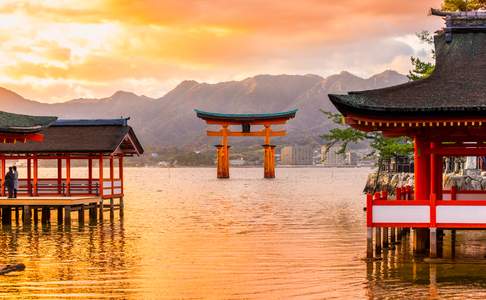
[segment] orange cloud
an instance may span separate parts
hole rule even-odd
[[[0,85],[18,88],[19,93],[35,98],[39,95],[52,100],[82,96],[92,89],[94,96],[102,96],[99,91],[122,89],[160,97],[170,84],[183,79],[214,80],[230,80],[254,73],[289,72],[315,72],[326,74],[335,70],[350,69],[363,73],[394,66],[406,67],[403,63],[416,47],[396,38],[412,34],[419,30],[436,28],[441,21],[426,16],[426,8],[440,6],[440,0],[419,1],[357,0],[325,1],[319,0],[284,1],[278,0],[188,0],[184,1],[168,0],[136,1],[122,0],[64,1],[51,0],[18,2],[6,0],[0,4],[0,36],[3,42],[0,58]],[[371,50],[375,44],[386,44],[388,53],[379,56]],[[360,61],[369,61],[360,67],[354,62],[357,54]],[[147,83],[158,85],[164,88],[149,88],[147,93]],[[52,92],[50,97],[40,90]],[[363,49],[357,53],[355,44]],[[346,51],[355,57],[346,57]]]

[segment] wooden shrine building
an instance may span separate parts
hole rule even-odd
[[[297,110],[276,113],[260,114],[227,114],[208,112],[199,110],[195,110],[198,117],[206,121],[207,125],[218,125],[222,128],[218,131],[207,131],[207,136],[221,137],[221,144],[216,145],[217,151],[217,178],[229,178],[229,148],[228,137],[264,137],[264,142],[263,146],[264,150],[264,178],[275,178],[275,146],[270,143],[271,137],[286,136],[286,130],[272,130],[271,125],[284,125],[289,119],[294,118]],[[231,130],[230,126],[241,126],[241,131],[237,131]],[[251,131],[251,126],[258,126],[263,128],[255,131]]]
[[[124,158],[128,156],[140,155],[144,151],[133,130],[128,124],[128,119],[74,120],[53,120],[38,133],[42,135],[42,141],[38,142],[27,140],[23,143],[8,143],[0,144],[1,183],[0,190],[0,207],[2,207],[2,219],[4,223],[8,223],[13,208],[16,212],[18,218],[18,208],[23,209],[24,221],[34,213],[34,220],[37,216],[37,210],[41,208],[43,221],[49,220],[51,210],[57,210],[58,219],[62,221],[64,209],[64,218],[66,223],[70,223],[72,210],[77,210],[80,218],[84,218],[84,210],[89,209],[90,219],[96,219],[98,209],[101,219],[105,205],[109,207],[112,214],[115,207],[120,209],[120,214],[123,214],[123,203],[124,191],[123,174]],[[7,198],[4,180],[7,167],[15,164],[19,166],[19,186],[17,198]],[[109,200],[109,204],[104,203]],[[118,203],[113,202],[118,199]]]
[[[372,256],[372,232],[375,227],[375,246],[378,251],[389,242],[388,227],[394,235],[396,228],[414,228],[415,251],[424,250],[429,245],[430,256],[435,257],[437,253],[438,230],[451,229],[486,229],[486,191],[476,191],[444,190],[442,180],[443,156],[486,156],[486,12],[448,13],[432,9],[432,14],[444,17],[447,26],[434,36],[436,60],[435,71],[427,78],[387,88],[348,93],[347,95],[329,95],[332,102],[344,117],[347,124],[362,131],[381,131],[387,137],[407,136],[413,138],[414,146],[414,188],[411,194],[409,190],[397,189],[395,200],[389,200],[386,193],[367,195],[368,257]]]

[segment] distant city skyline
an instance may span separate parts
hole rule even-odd
[[[428,7],[440,7],[440,1],[431,0],[423,1],[350,0],[333,2],[312,0],[295,1],[227,1],[213,0],[173,1],[62,1],[52,0],[48,1],[3,1],[0,5],[0,34],[2,41],[0,60],[0,86],[13,90],[31,99],[38,99],[44,102],[57,102],[80,97],[106,97],[119,89],[158,98],[185,78],[204,82],[238,80],[257,74],[303,74],[310,73],[326,76],[345,70],[364,77],[389,69],[406,73],[410,67],[410,56],[428,57],[429,49],[415,38],[414,33],[423,30],[436,30],[442,26],[440,18],[426,16]]]

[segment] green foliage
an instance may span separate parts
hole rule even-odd
[[[417,57],[411,57],[412,68],[407,76],[410,80],[414,81],[426,78],[430,76],[433,73],[435,66],[432,62],[426,62]],[[417,36],[421,42],[428,44],[433,44],[433,38],[429,31],[423,31],[418,33],[417,32]],[[432,49],[432,57],[435,58],[435,53]]]
[[[430,76],[433,73],[435,66],[433,63],[423,61],[417,57],[411,57],[411,61],[413,68],[414,69],[410,70],[408,75],[407,76],[410,80],[414,81],[426,78]]]
[[[349,144],[353,144],[364,141],[369,141],[372,150],[368,155],[379,158],[380,161],[388,159],[398,156],[406,156],[411,154],[413,150],[413,145],[409,139],[405,137],[393,138],[385,138],[381,132],[366,132],[360,131],[343,124],[342,119],[342,115],[338,113],[334,113],[321,110],[332,122],[340,126],[332,129],[327,133],[320,136],[326,143],[328,152],[333,145],[339,145],[338,154],[344,154]]]
[[[443,4],[442,5],[442,10],[447,11],[466,11],[482,9],[486,9],[486,0],[444,0]]]

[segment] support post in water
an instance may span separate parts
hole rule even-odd
[[[435,228],[430,228],[430,245],[429,256],[432,258],[436,258],[437,256],[437,229]]]
[[[367,227],[367,258],[373,258],[373,227]]]
[[[31,210],[30,206],[26,205],[24,206],[23,207],[23,219],[24,225],[30,225],[32,220],[31,219]]]
[[[71,224],[71,206],[67,205],[68,206],[64,206],[64,220],[65,226],[70,226]]]

